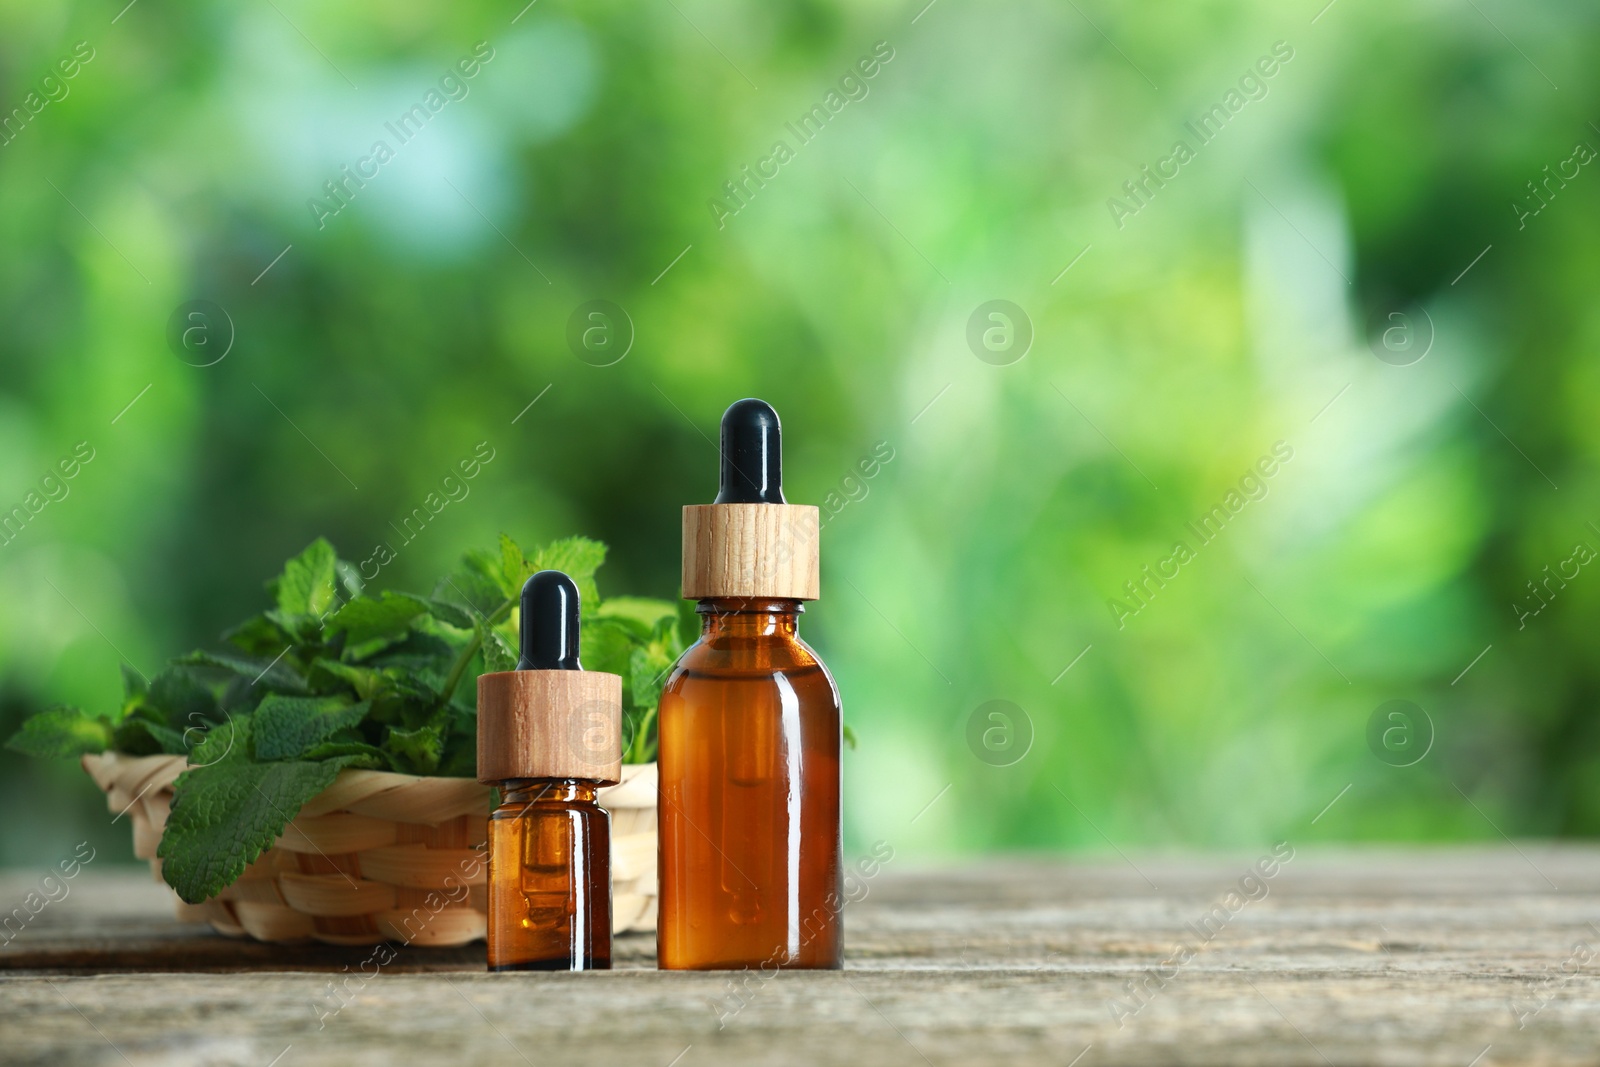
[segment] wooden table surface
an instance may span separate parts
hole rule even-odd
[[[1248,1064],[1598,1064],[1600,1056],[1600,848],[1525,844],[1488,849],[1301,849],[1269,879],[1240,883],[1263,852],[1221,856],[1148,855],[1083,861],[1012,860],[931,870],[891,861],[847,910],[847,967],[843,973],[656,973],[650,936],[622,938],[617,970],[576,975],[485,974],[480,945],[454,950],[403,949],[375,978],[349,981],[342,1000],[329,995],[329,980],[358,974],[369,949],[257,945],[175,922],[165,890],[139,871],[85,868],[64,899],[46,906],[0,953],[0,1062],[21,1064],[168,1065],[624,1064],[651,1067],[769,1064],[975,1065]],[[12,871],[0,876],[0,900],[10,909],[38,884],[39,873]]]

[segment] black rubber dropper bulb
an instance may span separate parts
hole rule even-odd
[[[742,503],[786,503],[782,490],[781,423],[775,410],[764,401],[753,397],[734,402],[724,413],[721,424],[721,459],[719,492],[713,504]]]
[[[515,670],[581,670],[579,654],[580,599],[577,585],[567,574],[556,570],[543,570],[532,575],[522,587],[520,605],[520,657]]]

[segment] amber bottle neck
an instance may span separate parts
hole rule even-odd
[[[801,601],[795,599],[720,597],[699,600],[696,611],[701,617],[702,639],[722,637],[772,637],[791,638],[797,636],[799,615],[804,611]]]
[[[578,802],[592,802],[596,799],[597,785],[591,781],[572,779],[513,779],[500,784],[504,804],[554,804]]]

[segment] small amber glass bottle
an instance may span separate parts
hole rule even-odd
[[[596,803],[596,782],[573,779],[515,779],[501,783],[502,802],[489,818],[490,857],[488,965],[490,970],[572,970],[609,969],[611,961],[611,909],[609,873],[609,814]]]
[[[528,579],[521,596],[522,657],[515,670],[486,674],[479,677],[478,778],[500,786],[503,801],[489,817],[488,967],[491,971],[609,969],[611,961],[610,828],[608,813],[595,802],[599,786],[617,783],[620,775],[621,677],[582,670],[578,658],[579,593],[569,576],[556,571],[542,571]]]
[[[663,969],[838,968],[842,966],[840,700],[832,678],[796,630],[803,600],[817,599],[817,509],[783,502],[778,416],[761,400],[744,400],[729,408],[722,425],[722,489],[713,505],[685,508],[684,596],[699,600],[702,637],[682,655],[665,684],[659,708],[660,840],[659,964]]]

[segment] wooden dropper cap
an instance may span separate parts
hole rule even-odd
[[[819,512],[816,506],[787,504],[781,489],[781,424],[773,407],[754,397],[731,404],[722,418],[720,488],[713,504],[683,507],[682,585],[684,598],[739,597],[807,600],[819,599]]]
[[[486,783],[533,778],[579,779],[607,785],[620,781],[622,692],[620,675],[583,670],[579,661],[579,593],[569,575],[548,569],[530,576],[521,593],[521,656],[515,670],[482,674],[478,681],[477,778]]]

